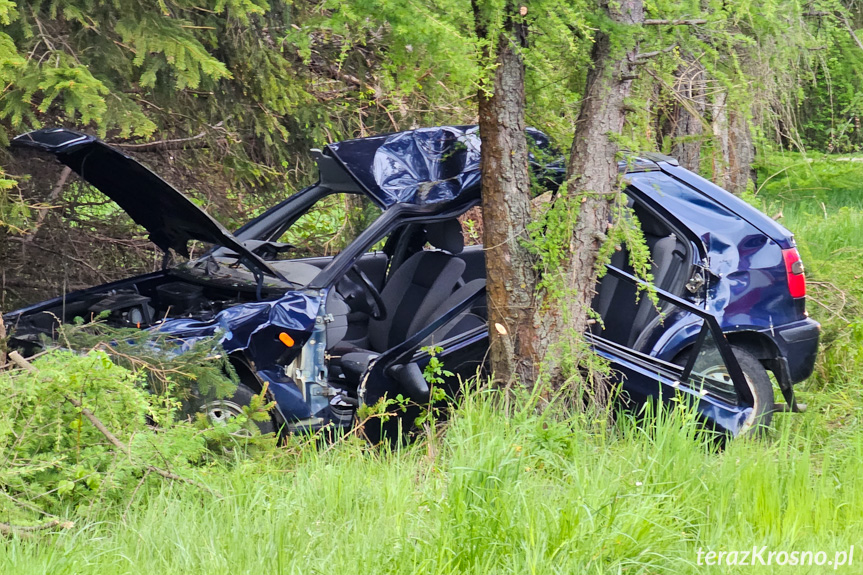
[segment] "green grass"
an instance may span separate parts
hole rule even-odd
[[[854,396],[863,376],[863,323],[860,319],[863,299],[863,161],[851,161],[851,156],[804,155],[792,153],[762,158],[758,179],[763,182],[756,196],[747,198],[770,215],[783,214],[779,221],[795,233],[806,269],[809,288],[808,310],[824,325],[822,352],[815,377],[803,388],[838,393],[837,405],[849,405],[845,398]]]
[[[67,510],[76,526],[55,533],[9,538],[0,547],[0,573],[49,574],[383,573],[825,573],[833,567],[767,566],[710,567],[696,565],[698,551],[750,550],[763,545],[774,551],[825,551],[829,558],[855,544],[854,566],[838,567],[837,573],[859,573],[863,564],[863,400],[863,324],[859,321],[863,267],[863,164],[789,155],[763,160],[760,181],[781,169],[751,199],[797,234],[810,282],[810,312],[825,325],[823,350],[815,377],[799,388],[808,413],[774,417],[774,429],[766,438],[734,441],[720,451],[700,432],[683,410],[660,414],[637,426],[627,417],[608,427],[579,416],[538,415],[529,405],[504,414],[487,392],[467,398],[441,437],[398,451],[372,450],[350,441],[330,447],[294,447],[211,468],[197,477],[226,496],[218,498],[191,487],[152,478],[120,507],[90,512]]]
[[[583,419],[542,417],[528,407],[506,416],[488,398],[476,397],[466,402],[442,439],[398,452],[371,452],[348,442],[333,448],[290,451],[274,459],[244,461],[207,481],[227,495],[221,500],[190,487],[154,483],[138,497],[125,516],[87,522],[54,535],[8,540],[0,552],[0,573],[44,573],[234,573],[697,573],[706,568],[695,565],[698,549],[729,550],[765,545],[774,550],[826,550],[829,554],[857,543],[863,524],[863,433],[836,438],[805,422],[783,425],[770,440],[736,442],[717,452],[684,415],[667,413],[644,427],[625,420],[612,429],[588,425]],[[789,567],[787,572],[821,572]]]

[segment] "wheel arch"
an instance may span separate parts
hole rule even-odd
[[[257,394],[263,390],[263,385],[254,370],[252,362],[241,352],[235,352],[229,355],[228,360],[230,364],[236,372],[240,382],[250,388]]]
[[[726,332],[725,335],[730,344],[745,349],[762,362],[774,360],[780,356],[779,350],[775,343],[765,334],[755,331],[739,331],[735,332]]]
[[[790,380],[779,349],[775,342],[766,334],[752,330],[742,330],[744,331],[723,332],[730,345],[741,348],[752,355],[761,362],[764,367],[773,374],[782,389],[790,388]],[[694,341],[690,341],[675,354],[675,358],[690,351]]]
[[[240,383],[251,389],[255,394],[259,394],[263,391],[264,387],[263,383],[255,371],[254,364],[243,352],[238,351],[229,354],[228,360],[236,372]],[[270,409],[270,415],[274,422],[277,430],[283,427],[286,423],[284,418],[278,408]],[[272,391],[267,390],[266,401],[275,401]]]

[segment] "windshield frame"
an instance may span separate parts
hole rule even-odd
[[[460,197],[444,204],[417,205],[409,204],[395,204],[386,210],[353,241],[349,244],[326,265],[318,276],[311,281],[308,287],[312,289],[325,289],[330,287],[343,276],[366,251],[397,228],[412,223],[431,223],[451,219],[464,213],[472,207],[481,203],[478,193],[474,199],[467,201]]]

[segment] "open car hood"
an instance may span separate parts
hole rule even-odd
[[[148,231],[150,240],[166,253],[171,249],[188,258],[188,242],[194,239],[229,248],[255,271],[284,280],[282,276],[258,256],[240,243],[229,231],[196,205],[186,196],[135,160],[92,136],[61,128],[52,128],[34,131],[17,136],[11,143],[12,148],[25,148],[52,155],[119,205],[135,221]]]

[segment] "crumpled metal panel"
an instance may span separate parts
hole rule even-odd
[[[201,338],[215,336],[227,354],[242,350],[247,357],[253,360],[259,376],[269,384],[279,409],[286,421],[294,421],[310,417],[310,411],[303,393],[291,377],[285,374],[281,366],[292,360],[300,351],[313,330],[321,300],[318,292],[305,292],[291,291],[278,300],[240,304],[224,310],[207,322],[186,318],[169,319],[153,329],[175,336],[179,344],[178,353],[182,353],[183,349]],[[288,349],[278,338],[280,332],[287,332],[297,343]]]
[[[229,352],[249,347],[252,337],[258,332],[272,326],[291,332],[308,332],[314,324],[320,302],[319,297],[291,291],[278,300],[246,303],[227,308],[214,316],[211,320],[203,321],[187,318],[168,319],[153,329],[182,339],[184,336],[207,337],[220,333],[222,346]]]
[[[478,192],[480,179],[480,139],[478,126],[444,126],[419,129],[387,135],[344,141],[327,145],[327,152],[338,160],[354,179],[383,206],[388,207],[397,203],[407,203],[421,205],[450,201],[471,191]],[[562,161],[547,162],[531,152],[530,160],[534,170],[551,179],[558,179],[563,173]],[[526,132],[531,139],[531,148],[536,152],[545,151],[553,155],[548,139],[543,133],[529,128]]]
[[[763,329],[797,320],[796,311],[787,293],[782,247],[775,241],[758,230],[749,222],[729,211],[717,208],[715,202],[684,183],[662,172],[645,172],[626,175],[631,184],[660,204],[688,227],[700,240],[709,256],[709,286],[706,309],[716,315],[725,332],[746,328]],[[758,309],[757,316],[752,313],[753,309]]]
[[[254,359],[259,368],[275,368],[277,361],[287,352],[297,354],[313,329],[321,298],[301,292],[289,292],[278,300],[240,304],[224,310],[206,322],[188,318],[169,319],[153,329],[173,336],[179,340],[193,341],[201,338],[217,336],[222,347],[226,352],[245,351],[247,356]],[[297,343],[290,351],[278,339],[278,334],[283,331],[288,332]]]
[[[422,204],[452,200],[465,188],[476,183],[479,177],[480,145],[478,128],[462,131],[448,128],[419,130],[397,134],[388,138],[375,154],[372,169],[375,182],[388,201],[407,202]]]

